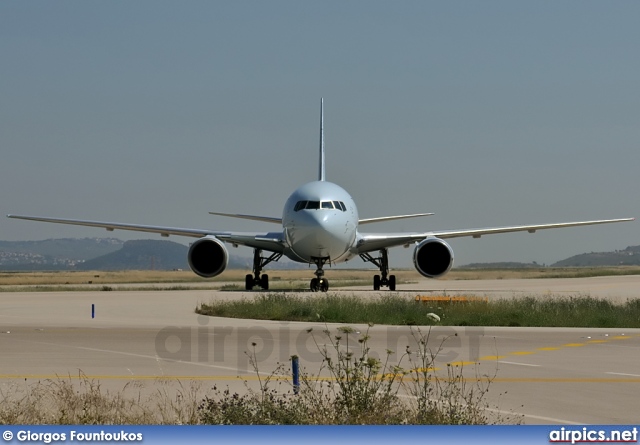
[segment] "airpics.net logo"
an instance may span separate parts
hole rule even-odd
[[[558,430],[552,430],[549,434],[549,443],[569,443],[573,444],[582,443],[637,443],[637,438],[638,432],[636,427],[624,430],[612,430],[592,429],[585,427],[581,429],[568,429],[564,427]]]

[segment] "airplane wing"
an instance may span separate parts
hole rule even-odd
[[[282,219],[280,218],[251,215],[239,214],[234,214],[215,212],[209,212],[209,214],[235,218],[251,220],[280,224],[282,224]]]
[[[433,237],[442,239],[472,236],[470,237],[479,238],[484,235],[526,231],[530,233],[534,233],[538,230],[592,225],[632,221],[636,218],[624,218],[619,219],[585,221],[547,224],[514,226],[487,228],[456,230],[445,230],[437,231],[389,234],[373,233],[368,234],[362,233],[358,240],[356,248],[358,254],[403,245],[407,246],[413,243],[421,241],[426,238]]]
[[[8,218],[63,224],[103,228],[108,231],[121,230],[125,230],[150,233],[157,233],[164,237],[172,235],[199,238],[206,236],[214,236],[222,241],[235,245],[242,245],[281,253],[284,249],[284,241],[281,233],[277,232],[263,233],[228,232],[199,229],[168,227],[164,226],[144,225],[86,220],[54,218],[34,216],[15,215],[9,214]]]
[[[360,225],[365,224],[386,221],[403,219],[414,218],[418,217],[431,216],[435,213],[421,213],[419,214],[399,215],[393,216],[389,216],[372,218],[360,219],[359,222]]]

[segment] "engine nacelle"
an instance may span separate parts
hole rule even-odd
[[[437,278],[447,273],[452,268],[454,257],[453,251],[449,245],[444,241],[438,238],[427,238],[419,243],[416,247],[413,256],[414,266],[420,274],[428,278]]]
[[[212,278],[222,273],[227,267],[229,258],[227,250],[223,243],[215,237],[211,236],[207,236],[198,240],[191,244],[188,253],[188,263],[193,272],[200,276],[207,278]]]

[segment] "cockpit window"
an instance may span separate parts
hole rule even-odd
[[[341,201],[298,201],[294,207],[294,211],[299,211],[305,209],[315,210],[322,209],[336,209],[345,212],[347,211],[345,204]]]

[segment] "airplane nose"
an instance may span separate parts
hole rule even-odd
[[[330,220],[328,212],[323,211],[310,210],[312,211],[307,211],[303,214],[304,216],[303,222],[307,224],[308,226],[316,228],[320,227],[325,228],[328,224]]]
[[[306,211],[297,217],[296,226],[291,240],[293,250],[300,256],[306,259],[313,257],[326,258],[337,258],[343,254],[349,248],[352,236],[348,229],[346,221],[327,211],[319,210]]]
[[[335,236],[335,231],[331,220],[326,212],[320,211],[310,211],[305,213],[305,217],[302,222],[302,227],[304,227],[305,238],[312,240],[320,247],[325,247],[330,244]]]

